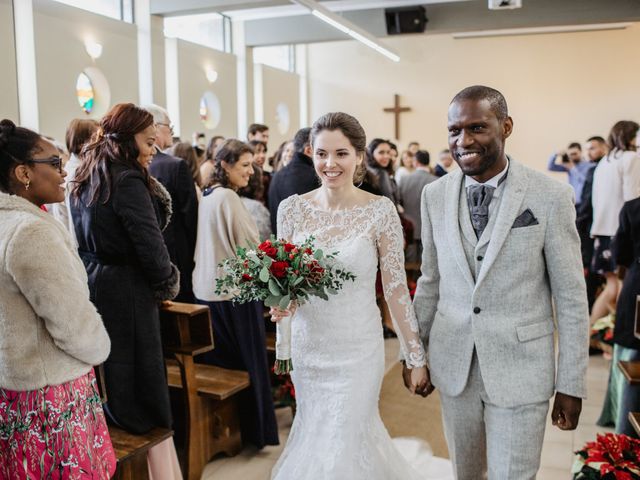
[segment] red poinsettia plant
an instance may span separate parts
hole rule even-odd
[[[640,441],[623,434],[597,434],[597,441],[589,442],[580,450],[576,452],[576,458],[572,470],[574,480],[640,480]]]

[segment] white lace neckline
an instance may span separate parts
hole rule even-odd
[[[369,200],[363,205],[357,205],[353,207],[331,210],[324,209],[319,206],[310,200],[302,196],[298,195],[299,200],[306,206],[310,209],[318,213],[328,215],[335,215],[347,213],[351,213],[359,211],[365,210],[374,204],[386,198],[387,197],[381,196],[377,196]]]

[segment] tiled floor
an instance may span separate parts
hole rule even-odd
[[[538,476],[539,480],[566,480],[571,477],[570,472],[573,461],[573,452],[583,446],[586,441],[595,439],[596,433],[608,430],[595,426],[603,401],[607,384],[609,364],[600,356],[593,356],[590,360],[587,376],[588,399],[584,401],[580,424],[577,430],[570,432],[564,432],[552,426],[549,420],[544,441],[540,471]],[[268,447],[259,452],[252,448],[245,448],[238,456],[231,458],[218,458],[207,464],[201,480],[267,480],[271,469],[279,457],[289,432],[292,418],[290,409],[278,409],[277,414],[280,432],[281,445],[276,447]],[[397,358],[398,346],[397,341],[386,340],[385,344],[386,350],[386,362],[389,367]]]

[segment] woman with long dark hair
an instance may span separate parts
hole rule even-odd
[[[151,114],[130,103],[115,105],[103,118],[96,136],[83,150],[83,162],[77,170],[71,208],[79,251],[88,274],[91,298],[102,316],[112,342],[111,354],[104,364],[107,398],[106,411],[112,421],[131,433],[142,434],[156,427],[171,428],[172,421],[160,333],[158,303],[173,298],[179,291],[179,272],[171,263],[161,232],[160,221],[165,227],[170,217],[171,200],[165,189],[149,175],[146,168],[155,152],[155,128]],[[149,462],[154,478],[181,478],[172,438],[149,451]]]
[[[101,319],[89,298],[86,273],[65,226],[39,208],[45,204],[65,201],[64,181],[66,174],[56,147],[36,133],[5,119],[0,124],[0,277],[0,479],[60,478],[88,478],[108,480],[115,471],[116,459],[111,443],[92,366],[102,363],[109,355],[110,341]]]
[[[395,204],[397,204],[396,191],[397,193],[397,187],[392,177],[394,170],[392,158],[392,144],[389,140],[385,140],[380,138],[374,138],[367,147],[365,155],[367,174],[361,188],[371,193],[384,196],[390,199]]]

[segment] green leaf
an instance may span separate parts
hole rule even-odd
[[[268,282],[269,280],[269,271],[267,267],[266,266],[262,268],[259,274],[259,277],[260,281],[264,282]]]
[[[264,301],[265,306],[270,307],[274,307],[279,305],[280,297],[278,296],[269,295]]]
[[[280,308],[285,309],[289,306],[290,301],[290,297],[289,295],[285,295],[285,296],[281,298],[279,304]]]
[[[322,259],[324,255],[322,250],[319,249],[315,251],[314,256],[316,260],[320,260]]]
[[[268,285],[270,293],[275,296],[281,296],[282,294],[276,282],[272,277],[268,282]]]
[[[257,264],[262,264],[262,262],[260,258],[254,253],[249,253],[251,254],[247,254],[247,257],[253,262]]]
[[[271,265],[273,261],[271,258],[265,255],[262,260],[263,265],[267,267],[271,266]]]
[[[294,286],[294,287],[298,285],[304,281],[304,277],[299,277],[293,282],[292,286]]]

